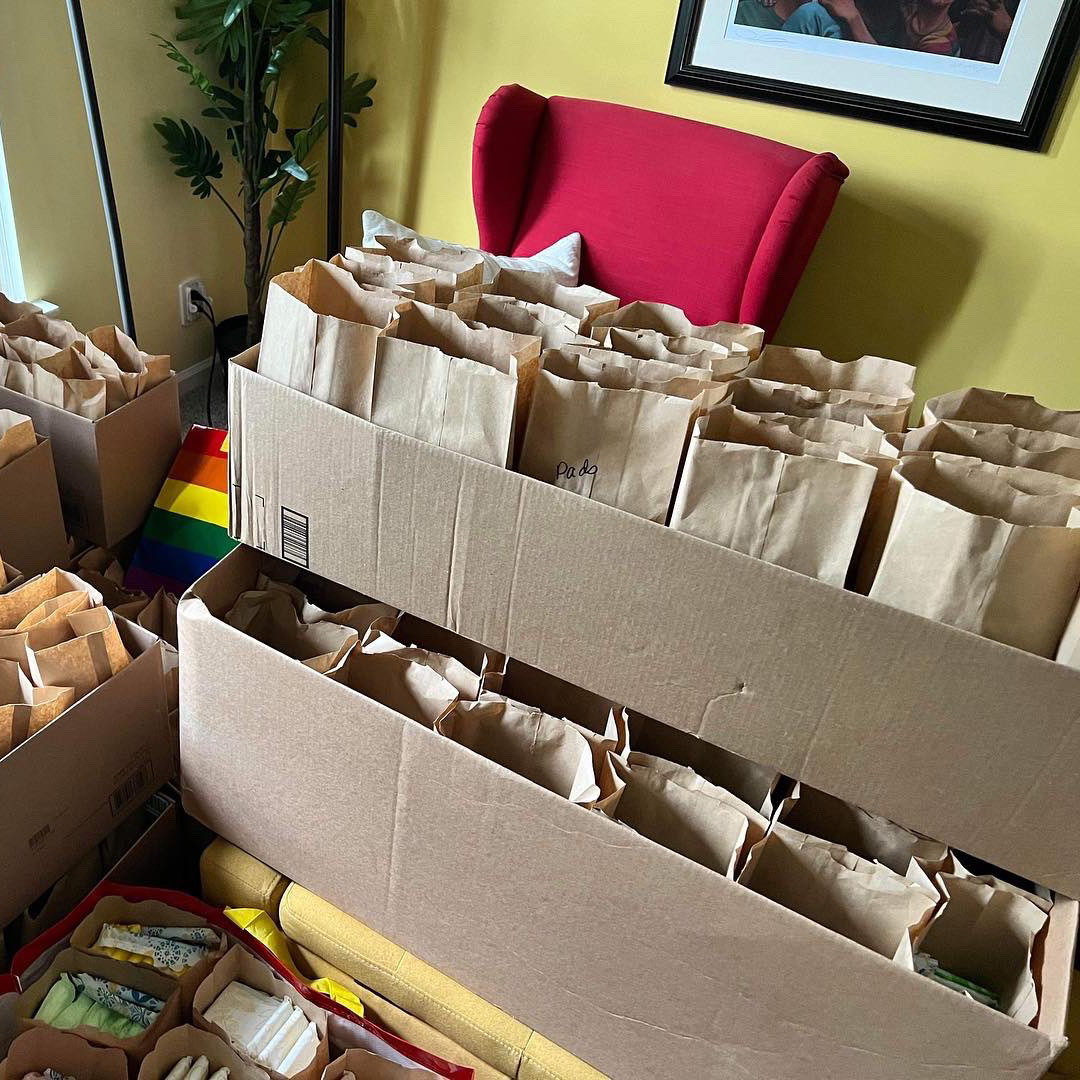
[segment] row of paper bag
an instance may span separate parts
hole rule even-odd
[[[0,594],[0,757],[9,753],[75,703],[132,662],[112,612],[104,605],[101,593],[70,572],[54,569]]]
[[[431,624],[370,600],[333,612],[313,603],[299,586],[263,575],[253,589],[240,594],[224,617],[231,625],[493,762],[586,809],[597,812],[904,965],[921,971],[929,961],[985,990],[984,998],[1026,1024],[1039,1008],[1030,955],[1047,922],[1051,901],[1033,892],[970,873],[946,847],[818,791],[785,782],[778,773],[715,748],[703,767],[738,793],[671,759],[631,748],[631,720],[626,711]],[[663,741],[667,728],[645,718],[634,718],[644,746],[675,747]]]
[[[0,326],[0,386],[91,420],[97,420],[164,381],[170,374],[170,357],[142,352],[133,340],[115,326],[97,327],[85,335],[66,320],[49,317],[33,309]],[[0,310],[13,309],[0,294]]]
[[[316,261],[271,283],[259,372],[378,424],[496,464],[514,464],[525,474],[835,585],[850,584],[886,603],[1067,663],[1080,663],[1080,617],[1069,625],[1080,582],[1080,535],[1071,511],[1080,504],[1080,420],[1022,398],[976,390],[959,391],[928,402],[924,428],[902,436],[913,398],[914,367],[875,356],[839,364],[813,350],[763,347],[759,329],[729,324],[694,326],[678,308],[644,302],[625,305],[596,288],[559,286],[549,275],[503,270],[487,286],[471,280],[468,256],[385,239],[390,254],[351,249],[328,264]],[[424,258],[449,265],[425,268]]]

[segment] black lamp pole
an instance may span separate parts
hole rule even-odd
[[[345,57],[345,0],[331,0],[329,32],[328,156],[327,195],[327,259],[341,251],[342,229],[343,127],[343,92]]]
[[[118,297],[124,330],[133,340],[137,337],[122,239],[102,123],[80,0],[67,0],[68,13],[101,192],[110,244]]]

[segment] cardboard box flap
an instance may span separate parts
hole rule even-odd
[[[323,575],[757,762],[765,763],[873,812],[1072,896],[1080,896],[1080,672],[907,613],[527,478],[384,430],[257,376],[242,360],[231,365],[233,535],[245,543],[300,562]],[[319,483],[312,483],[310,461],[320,461]],[[282,516],[290,525],[289,542],[282,547]]]
[[[214,618],[197,595],[187,595],[181,610],[185,807],[202,822],[494,1004],[611,1076],[767,1076],[774,1080],[949,1080],[962,1062],[965,1073],[986,1080],[1033,1080],[1047,1069],[1065,1042],[961,997],[596,813],[577,807],[298,664],[292,664]],[[305,754],[285,771],[275,741],[266,737],[267,716],[308,717]],[[267,831],[292,780],[287,827]],[[364,828],[331,809],[344,803],[363,810]],[[248,794],[241,814],[231,794],[239,784]],[[231,555],[210,576],[227,577]]]

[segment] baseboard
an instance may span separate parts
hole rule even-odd
[[[208,375],[215,357],[211,355],[177,372],[178,389],[182,394],[194,382],[201,381]]]

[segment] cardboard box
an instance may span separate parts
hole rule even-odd
[[[177,383],[175,375],[95,422],[5,388],[0,388],[0,406],[30,416],[38,434],[50,438],[66,525],[71,535],[108,548],[140,528],[155,500],[180,446],[180,421]]]
[[[288,1078],[273,1070],[264,1070],[271,1080],[318,1080],[329,1062],[329,1047],[326,1012],[307,999],[290,984],[276,975],[271,968],[245,949],[242,945],[236,944],[218,961],[209,975],[202,981],[195,994],[192,1011],[195,1024],[220,1038],[237,1051],[241,1058],[259,1069],[232,1041],[228,1032],[216,1024],[206,1020],[205,1013],[229,984],[236,981],[275,997],[288,999],[304,1013],[308,1020],[316,1024],[319,1041],[314,1059],[307,1067]]]
[[[20,1080],[29,1072],[44,1073],[46,1068],[52,1068],[64,1076],[76,1077],[80,1080],[128,1080],[127,1060],[122,1050],[111,1048],[94,1047],[75,1035],[49,1027],[38,1027],[22,1032],[11,1044],[0,1072],[1,1080]]]
[[[0,760],[0,819],[3,837],[0,852],[0,926],[12,920],[157,789],[175,774],[159,642],[154,635],[119,617],[115,621],[133,662],[65,711],[60,716]]]
[[[241,540],[685,731],[1076,898],[1080,892],[1080,671],[896,609],[537,481],[388,431],[258,375],[254,349],[230,363],[231,532]]]
[[[160,999],[164,1004],[156,1019],[142,1034],[128,1038],[120,1038],[85,1024],[70,1030],[93,1045],[122,1050],[132,1062],[139,1063],[152,1049],[159,1036],[179,1024],[182,1016],[179,988],[175,982],[149,968],[103,957],[90,956],[67,948],[58,954],[43,974],[21,993],[15,1007],[15,1014],[21,1030],[50,1029],[48,1025],[33,1017],[61,972],[83,972],[130,987]]]
[[[262,1070],[244,1061],[223,1039],[212,1033],[190,1025],[185,1025],[168,1032],[159,1038],[154,1049],[143,1061],[139,1069],[137,1080],[163,1080],[175,1064],[184,1057],[190,1056],[196,1059],[200,1056],[206,1056],[209,1062],[209,1077],[222,1067],[229,1069],[229,1080],[268,1080],[267,1074]]]
[[[67,535],[60,502],[50,440],[38,437],[36,447],[0,468],[0,552],[7,561],[29,575],[41,573],[55,566],[65,567],[70,559]]]
[[[1027,1027],[951,992],[596,813],[571,804],[231,628],[221,617],[273,559],[239,547],[199,581],[180,604],[182,761],[185,809],[208,826],[611,1077],[729,1077],[733,1080],[953,1080],[959,1069],[982,1080],[1036,1080],[1060,1051],[1077,924],[1077,903],[1063,897],[1055,904],[1041,960],[1042,1008],[1037,1027]],[[641,618],[663,614],[653,605]],[[359,546],[358,563],[372,555]]]

